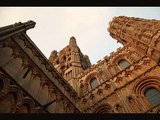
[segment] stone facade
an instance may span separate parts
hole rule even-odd
[[[103,60],[99,60],[96,65],[91,65],[90,61],[88,56],[83,54],[77,44],[75,37],[71,37],[69,41],[69,45],[64,48],[60,51],[53,50],[48,60],[26,34],[26,30],[32,28],[36,25],[32,20],[25,23],[19,23],[1,28],[0,29],[0,98],[0,112],[3,113],[159,113],[160,111],[160,64],[160,20],[150,20],[138,18],[120,16],[113,19],[108,29],[111,36],[124,45],[122,48],[118,48],[116,52],[112,52],[109,56],[105,56]],[[157,90],[156,94],[150,94]]]
[[[38,113],[42,112],[53,113],[73,113],[80,112],[77,107],[76,100],[78,98],[77,94],[73,89],[49,62],[36,46],[30,39],[26,34],[26,30],[34,27],[35,23],[31,21],[24,23],[18,23],[7,27],[1,28],[0,49],[0,82],[1,86],[0,99],[0,112],[9,112],[13,113],[22,112],[33,113],[38,112]]]

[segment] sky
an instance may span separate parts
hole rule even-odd
[[[73,36],[76,38],[77,44],[81,50],[83,54],[88,55],[92,64],[96,64],[98,60],[103,60],[104,57],[117,49],[118,48],[123,46],[110,36],[107,30],[109,26],[109,22],[114,18],[112,17],[121,16],[138,17],[148,19],[155,19],[160,20],[160,7],[0,7],[0,27],[1,27],[19,22],[25,22],[31,20],[36,22],[35,28],[28,30],[27,33],[30,38],[47,58],[49,58],[51,51],[55,50],[59,51],[68,45],[70,37]]]

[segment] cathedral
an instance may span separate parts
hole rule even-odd
[[[20,22],[0,28],[0,113],[160,113],[160,20],[138,18],[123,16],[119,16],[114,18],[109,24],[108,31],[113,38],[123,45],[123,48],[118,48],[116,52],[112,52],[109,56],[104,56],[103,60],[99,60],[96,64],[92,65],[88,56],[82,53],[79,47],[75,37],[71,37],[68,42],[68,45],[59,51],[53,50],[48,60],[25,32],[34,27],[36,23],[34,21],[30,21],[23,23]]]

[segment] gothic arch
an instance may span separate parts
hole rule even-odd
[[[148,89],[153,88],[159,90],[160,90],[160,77],[154,76],[150,76],[148,77],[144,77],[139,80],[136,81],[133,87],[133,89],[132,94],[136,96],[136,100],[140,101],[137,103],[140,104],[143,106],[142,109],[144,108],[144,109],[148,108],[152,106],[154,106],[154,105],[150,100],[145,94],[145,93]]]
[[[40,93],[38,96],[37,100],[38,100],[40,104],[45,105],[43,104],[47,104],[49,97],[49,89],[48,84],[46,84],[44,83],[41,88],[39,93]]]
[[[100,82],[98,78],[97,77],[97,72],[92,72],[94,73],[90,73],[86,78],[84,82],[85,88],[86,86],[88,90],[89,90],[93,89],[91,87],[91,83],[90,83],[93,78],[96,78],[98,84],[100,84]],[[89,87],[89,88],[88,89],[88,87]],[[86,91],[86,90],[85,89],[85,91]]]
[[[9,46],[4,46],[4,47],[2,47],[0,46],[0,50],[1,52],[0,52],[0,58],[1,58],[0,63],[1,66],[4,66],[7,62],[9,62],[9,60],[10,60],[13,53],[13,49],[10,47]],[[3,44],[3,43],[2,43]],[[1,44],[0,45],[1,45]]]
[[[8,96],[12,95],[14,97],[14,101],[16,105],[18,101],[18,96],[17,92],[11,91],[6,94],[5,95],[4,99],[5,98]],[[12,99],[9,99],[9,101],[12,101]]]
[[[27,97],[24,97],[21,102],[20,101],[18,105],[20,106],[26,103],[29,103],[33,108],[35,106],[34,103],[35,102],[31,99]]]
[[[50,95],[51,90],[54,86],[50,81],[46,79],[43,85],[47,85],[48,87],[49,93]]]
[[[145,90],[146,90],[151,87],[153,87],[157,89],[160,89],[160,77],[154,76],[148,76],[150,77],[145,77],[140,80],[137,80],[133,87],[133,91],[131,92],[133,92],[137,95],[144,95]]]
[[[94,73],[90,73],[87,77],[86,76],[85,83],[90,83],[90,80],[95,77],[96,79],[97,77],[97,72],[92,72]]]
[[[114,64],[118,65],[118,62],[123,59],[129,62],[130,64],[131,62],[132,61],[128,58],[128,54],[121,54],[119,55],[113,59],[112,63],[110,64]]]
[[[38,95],[40,89],[42,84],[41,85],[42,82],[40,77],[39,76],[35,76],[33,77],[35,78],[30,81],[28,86],[29,86],[27,89],[28,93],[32,94],[30,95],[34,97]]]
[[[0,100],[0,113],[13,113],[15,109],[15,107],[14,107],[17,103],[18,102],[17,93],[12,91],[13,92],[9,92],[6,94],[5,95],[3,98],[3,99]]]
[[[34,113],[36,111],[34,110],[35,106],[34,101],[32,99],[25,97],[22,101],[18,103],[18,105],[20,108],[24,106],[28,106],[27,107],[29,113]]]
[[[110,105],[107,103],[103,104],[101,104],[101,105],[96,107],[94,113],[101,113],[99,114],[104,113],[112,113],[113,111],[111,105]]]
[[[16,79],[17,83],[21,86],[26,90],[28,89],[30,83],[33,79],[32,73],[32,69],[25,67],[27,68],[25,68],[19,72]]]
[[[53,103],[48,106],[48,108],[47,108],[49,111],[51,111],[52,113],[55,113],[55,110],[56,110],[56,100],[57,100],[57,89],[53,87],[52,89],[50,90],[50,95],[48,100],[48,104],[49,102],[54,101]],[[54,100],[55,100],[55,101]]]
[[[7,63],[4,67],[4,70],[8,72],[9,74],[10,72],[10,76],[13,76],[17,74],[22,70],[23,64],[23,58],[18,56],[18,57],[15,58],[9,61],[8,64]],[[11,68],[12,68],[12,69],[11,70]]]
[[[23,94],[21,90],[16,86],[12,85],[10,85],[10,86],[7,90],[6,88],[4,92],[5,94],[6,95],[13,92],[17,95],[17,101],[21,101],[23,98]]]

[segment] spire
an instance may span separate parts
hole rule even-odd
[[[55,56],[57,56],[57,52],[58,51],[54,50],[50,53],[53,54]]]
[[[76,39],[73,35],[71,38],[70,36],[70,40],[69,45],[77,45],[76,40]]]

